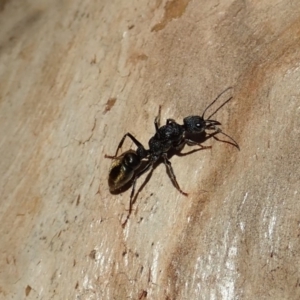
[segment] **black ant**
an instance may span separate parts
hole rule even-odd
[[[162,158],[173,184],[180,193],[186,196],[188,195],[186,192],[182,191],[176,179],[171,163],[168,158],[168,154],[173,150],[178,151],[186,144],[190,146],[197,145],[201,148],[194,151],[211,148],[211,146],[205,146],[189,138],[190,135],[205,133],[206,129],[215,131],[205,138],[205,140],[211,137],[217,139],[215,135],[220,133],[228,137],[233,142],[223,141],[232,145],[239,149],[239,146],[235,140],[216,126],[222,124],[218,121],[210,119],[216,112],[232,99],[232,96],[227,100],[212,114],[207,119],[203,118],[207,110],[220,98],[220,96],[233,87],[229,87],[220,94],[205,109],[202,116],[189,116],[183,119],[183,125],[178,124],[175,120],[167,118],[166,125],[160,127],[160,117],[161,107],[159,107],[159,113],[154,122],[156,133],[149,141],[149,147],[148,151],[131,133],[126,133],[121,140],[114,156],[105,155],[106,158],[114,159],[109,174],[108,183],[111,192],[115,192],[124,187],[127,183],[131,183],[132,185],[128,215],[122,226],[125,226],[131,214],[134,201],[135,187],[137,179],[151,168],[151,171],[157,161]],[[122,146],[126,137],[129,137],[137,147],[136,151],[132,150],[126,151],[118,157],[118,151]]]

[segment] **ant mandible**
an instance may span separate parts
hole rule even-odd
[[[214,132],[210,134],[205,138],[205,140],[211,137],[217,138],[214,136],[219,133],[228,137],[232,142],[226,142],[239,149],[239,146],[235,140],[220,129],[217,125],[222,125],[218,121],[210,119],[221,108],[233,98],[231,97],[227,100],[213,113],[207,119],[203,118],[207,110],[210,107],[227,91],[233,87],[229,87],[217,96],[205,109],[202,116],[189,116],[183,119],[183,125],[178,124],[174,119],[167,119],[166,124],[160,127],[160,121],[161,105],[159,108],[159,113],[154,122],[156,133],[149,141],[149,149],[146,149],[131,133],[126,133],[121,140],[114,156],[106,155],[104,156],[113,160],[110,170],[108,180],[109,187],[111,192],[117,191],[131,181],[132,185],[129,208],[127,217],[122,225],[124,228],[131,214],[135,191],[136,182],[139,177],[150,169],[152,170],[158,159],[162,158],[173,184],[180,193],[186,196],[189,195],[181,189],[176,179],[171,163],[168,158],[169,150],[181,150],[185,144],[191,146],[196,145],[201,146],[199,150],[211,148],[211,146],[205,146],[188,138],[188,134],[199,134],[211,129]],[[119,150],[122,146],[126,137],[129,137],[137,147],[136,151],[132,150],[127,151],[118,156]],[[145,164],[141,165],[144,160]]]

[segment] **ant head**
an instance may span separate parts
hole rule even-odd
[[[217,125],[221,125],[221,123],[217,121],[213,120],[205,120],[202,115],[202,117],[200,116],[189,116],[185,118],[184,117],[183,123],[184,121],[184,126],[186,131],[190,133],[200,133],[206,130],[207,129],[215,129],[216,124]]]
[[[218,138],[214,137],[217,133],[219,133],[228,137],[232,142],[228,142],[228,143],[233,145],[234,146],[239,150],[239,146],[235,140],[231,137],[225,133],[218,127],[217,126],[221,125],[221,123],[215,120],[209,119],[214,115],[222,108],[222,107],[232,99],[232,97],[230,97],[220,106],[211,114],[209,115],[207,119],[205,119],[205,114],[209,107],[210,108],[220,97],[220,96],[230,89],[232,89],[232,87],[230,87],[226,89],[220,94],[207,106],[203,112],[202,116],[190,116],[185,118],[184,121],[184,125],[183,125],[187,133],[195,134],[204,132],[206,130],[211,130],[215,131],[209,135],[217,139]]]
[[[204,131],[206,126],[203,118],[199,116],[189,116],[185,118],[184,117],[183,123],[184,121],[184,126],[186,131],[190,133],[200,133]]]

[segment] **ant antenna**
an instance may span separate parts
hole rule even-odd
[[[227,88],[216,97],[205,109],[202,115],[203,120],[204,118],[205,112],[206,112],[208,108],[212,106],[224,93],[230,89],[234,88],[233,87],[229,87]],[[210,118],[211,117],[221,108],[230,100],[231,100],[232,97],[230,97],[227,101],[220,106],[213,114],[208,117],[209,120]]]
[[[222,125],[217,121],[211,120],[210,118],[214,115],[226,104],[234,97],[231,96],[206,119],[205,121],[207,125],[206,126],[207,129],[211,129],[215,130],[215,134],[220,133],[227,137],[233,142],[232,145],[234,145],[239,151],[240,149],[238,143],[230,136],[222,131],[221,129],[216,126],[217,125]],[[222,92],[207,106],[202,115],[203,120],[204,118],[205,112],[206,112],[208,108],[212,106],[224,93],[230,89],[234,88],[232,87],[228,87]]]
[[[220,107],[211,114],[208,118],[209,119],[214,115],[226,104],[233,98],[232,96],[224,102]]]

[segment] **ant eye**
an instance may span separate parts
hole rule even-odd
[[[202,124],[201,122],[197,122],[195,125],[195,131],[199,133],[203,131],[204,129],[205,131],[205,127],[202,121]]]

